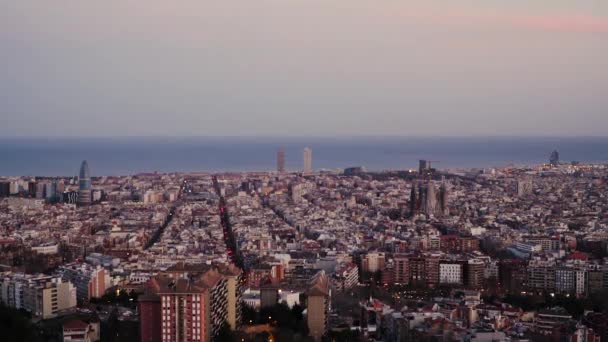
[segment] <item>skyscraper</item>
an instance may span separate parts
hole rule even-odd
[[[303,151],[303,165],[304,165],[303,169],[303,173],[304,175],[308,175],[312,174],[313,171],[312,166],[312,149],[308,147],[305,147]]]
[[[554,150],[551,154],[550,159],[550,163],[552,166],[556,166],[559,165],[559,152],[556,150]]]
[[[46,198],[47,184],[46,182],[38,182],[40,183],[36,183],[36,193],[35,197],[38,199],[42,199]]]
[[[419,175],[423,175],[425,173],[428,168],[428,164],[426,160],[419,160]]]
[[[285,172],[285,151],[283,147],[280,147],[277,152],[277,170],[280,174],[281,173]]]
[[[79,179],[79,187],[78,204],[82,206],[83,205],[91,205],[91,185],[90,172],[88,163],[85,159],[81,165]]]
[[[55,202],[57,199],[58,185],[58,181],[54,178],[52,181],[46,184],[46,192],[45,196],[47,201],[51,202]]]

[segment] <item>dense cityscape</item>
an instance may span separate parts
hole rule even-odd
[[[597,342],[608,339],[608,169],[605,165],[562,161],[555,150],[546,164],[482,169],[441,170],[438,161],[420,160],[418,169],[369,172],[362,166],[328,171],[313,169],[313,150],[304,147],[301,170],[286,170],[284,148],[277,149],[275,172],[209,173],[144,173],[123,177],[95,175],[95,165],[83,160],[77,177],[0,177],[0,300],[5,327],[16,340],[49,341],[549,341]]]
[[[608,342],[608,0],[388,0],[80,1],[0,0],[0,342]]]

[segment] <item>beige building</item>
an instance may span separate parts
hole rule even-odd
[[[368,254],[362,258],[362,268],[363,272],[368,272],[372,273],[384,270],[386,261],[385,254],[380,252],[373,252]]]
[[[320,271],[311,281],[307,292],[308,297],[307,302],[307,322],[309,330],[309,334],[313,337],[316,342],[321,341],[322,336],[327,332],[331,292],[330,291],[329,280],[324,271]]]
[[[233,265],[220,267],[220,271],[226,279],[227,293],[227,322],[234,331],[241,325],[241,302],[242,291],[241,287],[242,275],[242,271],[237,267]]]
[[[56,277],[52,282],[48,282],[29,289],[34,298],[31,302],[33,305],[29,311],[35,315],[44,319],[55,317],[59,311],[75,307],[76,305],[76,291],[73,285],[69,282],[63,282]]]

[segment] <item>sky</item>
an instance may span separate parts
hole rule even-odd
[[[605,136],[608,132],[608,0],[365,0],[113,0],[93,1],[71,0],[0,0],[0,136],[359,136],[435,136],[500,135]]]

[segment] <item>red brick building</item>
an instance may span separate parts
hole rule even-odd
[[[148,282],[145,294],[140,297],[139,305],[140,311],[141,342],[172,342],[176,341],[195,342],[213,341],[223,325],[237,325],[232,316],[237,315],[236,311],[239,311],[240,293],[239,281],[234,281],[233,273],[230,268],[210,268],[202,274],[192,275],[187,272],[171,272],[157,276]]]
[[[139,296],[140,332],[141,342],[162,342],[161,315],[161,302],[160,297],[154,294],[146,294]]]

